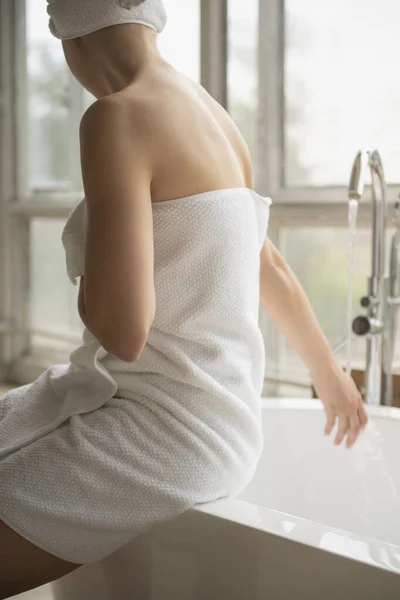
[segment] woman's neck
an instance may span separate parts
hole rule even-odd
[[[79,51],[76,59],[86,63],[82,69],[78,63],[75,68],[71,67],[86,88],[98,98],[110,95],[125,89],[140,77],[145,72],[165,63],[157,50],[156,35],[149,27],[133,24],[110,27],[88,35],[79,39]],[[79,70],[83,72],[79,78]]]
[[[101,68],[97,72],[93,88],[98,99],[118,92],[126,88],[137,80],[143,73],[147,72],[163,62],[160,56],[145,54],[139,55],[132,54],[116,60],[103,60]]]

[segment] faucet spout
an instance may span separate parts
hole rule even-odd
[[[349,200],[355,200],[360,201],[363,195],[364,191],[366,175],[367,170],[369,163],[369,153],[364,151],[359,151],[354,161],[352,169],[348,193]]]

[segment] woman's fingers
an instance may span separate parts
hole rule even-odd
[[[347,434],[350,428],[350,422],[349,417],[348,417],[344,415],[339,415],[339,428],[335,439],[335,443],[336,445],[340,445]]]
[[[361,405],[358,411],[358,416],[360,421],[361,427],[364,430],[368,423],[368,416],[363,403],[361,400]]]
[[[332,413],[331,412],[327,412],[327,418],[325,430],[325,435],[329,436],[332,432],[335,426],[336,420],[336,416]]]
[[[333,383],[336,384],[332,387],[323,382],[320,385],[318,394],[323,404],[326,414],[326,418],[325,435],[330,435],[334,429],[338,420],[338,427],[335,433],[335,445],[340,446],[345,439],[347,448],[351,448],[355,443],[361,431],[364,430],[368,422],[368,416],[363,401],[362,397],[353,379],[347,375],[340,369],[335,377]]]
[[[349,448],[353,446],[357,439],[360,432],[360,426],[361,428],[360,420],[358,414],[358,412],[357,412],[349,418],[350,428],[347,439],[346,443],[346,447]]]

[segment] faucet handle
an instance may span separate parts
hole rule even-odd
[[[400,201],[399,201],[398,201],[394,204],[393,224],[396,228],[400,230]],[[399,196],[399,200],[400,200],[400,194]]]
[[[352,327],[353,333],[354,333],[359,336],[363,336],[369,333],[370,331],[370,323],[368,317],[362,316],[356,318],[353,322]]]
[[[367,308],[375,306],[378,306],[380,302],[378,297],[372,296],[366,296],[361,299],[360,303],[362,307]]]
[[[366,296],[361,299],[360,303],[362,307],[366,308],[370,307],[371,303],[370,297]]]
[[[365,316],[361,316],[354,319],[352,326],[353,333],[359,336],[364,336],[368,334],[372,334],[372,335],[381,333],[383,328],[383,324],[379,320]]]

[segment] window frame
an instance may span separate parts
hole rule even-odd
[[[9,366],[27,352],[28,344],[28,322],[27,287],[29,280],[28,263],[27,259],[29,248],[29,224],[26,219],[14,216],[12,208],[17,198],[25,193],[26,162],[23,155],[24,139],[23,132],[28,117],[25,111],[26,92],[25,85],[26,79],[20,76],[26,71],[26,58],[25,47],[20,44],[23,33],[22,23],[19,17],[25,10],[24,0],[4,0],[0,5],[0,225],[1,229],[0,260],[0,373],[4,381],[9,379]]]

